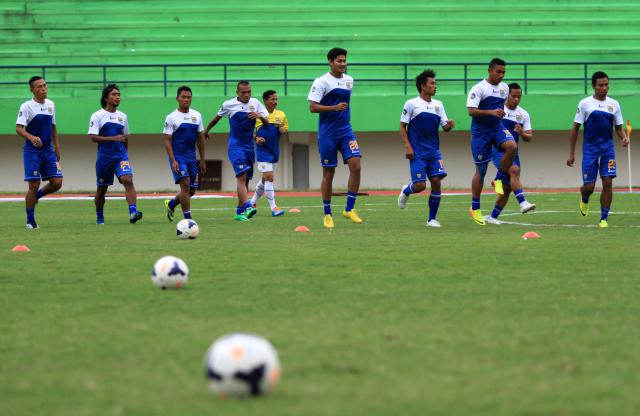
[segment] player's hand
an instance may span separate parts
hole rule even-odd
[[[204,133],[205,140],[209,140],[210,139],[210,135],[208,130],[205,130]]]
[[[335,111],[344,111],[348,109],[349,105],[348,103],[342,102],[338,104],[334,106],[333,106]]]
[[[517,123],[514,128],[514,131],[519,134],[521,134],[523,130],[522,129],[522,125]]]
[[[41,147],[42,146],[42,142],[40,138],[37,136],[32,136],[32,138],[30,140],[33,145],[33,146],[37,147]]]
[[[200,160],[199,163],[199,172],[201,176],[204,176],[206,173],[206,163],[204,160]]]
[[[572,167],[573,167],[575,160],[575,155],[571,154],[570,154],[566,162],[567,166]]]
[[[173,171],[177,173],[179,171],[180,167],[179,163],[175,160],[172,160],[171,164]]]
[[[497,117],[499,118],[503,118],[505,115],[505,113],[503,109],[495,109],[497,110],[493,110],[493,114]]]
[[[122,142],[126,142],[127,140],[127,136],[122,134],[114,136],[112,138],[113,141]]]
[[[454,128],[455,127],[455,123],[454,120],[448,120],[446,124],[445,123],[445,128],[446,130],[450,130]]]
[[[629,139],[628,137],[624,137],[622,140],[622,145],[623,147],[627,147],[629,144]]]
[[[255,112],[249,112],[248,114],[248,118],[251,119],[257,119],[262,117],[263,116],[259,113]]]
[[[264,144],[266,141],[266,139],[260,136],[256,136],[255,140],[256,144],[260,145],[264,145]]]
[[[288,132],[288,129],[285,127],[280,127],[279,130],[280,133],[284,134]]]
[[[408,144],[405,148],[405,155],[406,159],[413,160],[415,156],[414,153],[413,148],[409,145]]]
[[[55,150],[54,148],[54,152],[56,156],[58,162],[62,161],[61,160],[61,155],[60,150],[56,148]]]

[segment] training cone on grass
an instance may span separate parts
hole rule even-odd
[[[25,245],[16,245],[12,250],[12,252],[30,252],[31,250]]]
[[[524,240],[531,239],[540,238],[540,235],[537,233],[533,231],[529,231],[522,235],[522,237]]]
[[[295,228],[294,231],[299,232],[308,232],[310,231],[308,227],[304,226],[299,226]]]
[[[288,211],[291,213],[297,213],[301,212],[300,209],[296,208],[292,208]]]

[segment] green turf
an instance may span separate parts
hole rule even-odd
[[[271,219],[261,200],[258,216],[248,223],[233,222],[231,199],[194,201],[194,219],[200,223],[201,236],[195,241],[178,241],[164,215],[162,201],[142,200],[139,205],[146,215],[140,224],[128,225],[125,201],[107,201],[106,227],[95,226],[92,202],[42,201],[36,212],[41,230],[24,231],[23,204],[0,202],[0,415],[473,415],[627,415],[640,414],[640,278],[637,249],[640,238],[640,196],[616,193],[608,230],[584,226],[598,223],[598,198],[593,198],[590,217],[582,218],[577,211],[577,194],[529,195],[540,206],[537,214],[515,215],[513,202],[504,219],[539,225],[476,226],[468,215],[469,196],[444,196],[439,217],[443,229],[425,228],[425,195],[413,196],[406,211],[397,210],[394,197],[360,197],[357,204],[365,223],[357,226],[337,215],[335,231],[322,230],[320,198],[279,198],[281,207],[301,206],[302,213]],[[222,401],[209,394],[203,372],[203,357],[210,343],[221,334],[244,330],[266,336],[277,347],[283,368],[282,382],[271,396],[255,400]],[[160,291],[150,283],[150,271],[155,259],[168,254],[179,256],[190,266],[189,288],[177,291]],[[541,233],[542,239],[523,241],[519,236],[530,229]],[[10,253],[16,244],[28,244],[31,253]],[[334,209],[338,214],[345,198],[334,198]],[[292,232],[297,225],[309,226],[311,233]],[[488,211],[493,198],[486,195],[482,206]]]

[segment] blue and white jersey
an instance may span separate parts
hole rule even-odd
[[[191,109],[186,113],[176,110],[169,114],[166,119],[164,125],[163,133],[172,136],[172,147],[175,158],[179,157],[188,160],[196,160],[196,153],[195,151],[199,133],[204,131],[201,114],[195,110]]]
[[[223,103],[217,115],[223,117],[229,117],[230,130],[228,144],[229,149],[243,149],[253,151],[254,145],[254,132],[256,120],[248,117],[248,112],[255,112],[259,113],[266,118],[268,117],[268,112],[264,106],[259,100],[251,97],[247,103],[242,102],[236,97]]]
[[[428,158],[439,152],[439,136],[438,131],[440,126],[445,126],[448,120],[443,105],[440,101],[433,99],[427,102],[419,96],[406,101],[400,120],[403,123],[408,124],[408,133],[409,141],[414,151],[415,157],[420,158]]]
[[[528,112],[521,107],[517,105],[516,109],[512,110],[505,105],[504,107],[505,115],[502,121],[505,128],[507,128],[511,134],[514,138],[517,143],[519,139],[519,134],[515,132],[515,127],[518,123],[522,126],[522,131],[532,130],[530,119]]]
[[[607,97],[602,101],[595,99],[592,95],[580,101],[577,110],[574,122],[584,125],[583,153],[597,153],[610,150],[614,148],[612,134],[613,126],[623,125],[623,119],[619,103],[614,99]]]
[[[123,134],[129,135],[128,121],[125,113],[117,110],[113,113],[109,112],[104,109],[101,109],[92,114],[89,126],[88,134],[106,137],[111,137]],[[103,157],[113,159],[119,159],[127,156],[127,151],[124,142],[102,142],[98,144],[98,157]]]
[[[501,82],[497,85],[493,85],[485,79],[478,83],[470,90],[467,102],[467,108],[476,108],[482,110],[488,110],[503,109],[507,98],[509,89],[507,83]],[[482,117],[472,117],[471,129],[472,135],[483,134],[492,131],[501,124],[501,118],[490,116],[484,116]]]
[[[15,125],[20,125],[25,126],[25,130],[30,134],[39,137],[42,143],[42,147],[35,147],[30,141],[26,139],[23,147],[25,151],[34,152],[50,151],[53,147],[52,142],[52,133],[53,127],[56,123],[55,116],[55,106],[52,100],[46,99],[43,104],[38,103],[34,98],[21,105]]]
[[[336,105],[342,102],[350,103],[351,92],[353,88],[354,82],[352,77],[345,74],[340,78],[336,78],[331,73],[327,73],[315,80],[308,95],[308,100],[327,106],[331,106]],[[347,110],[341,111],[335,111],[319,113],[319,120],[318,139],[327,139],[351,137],[353,134],[350,122],[350,106]]]

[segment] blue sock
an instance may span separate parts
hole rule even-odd
[[[43,193],[42,189],[38,189],[37,193],[36,194],[36,199],[38,200],[43,197]]]
[[[104,214],[102,210],[96,210],[97,221],[101,221],[104,222]]]
[[[491,214],[491,217],[495,219],[497,219],[501,213],[503,209],[503,208],[496,204]]]
[[[184,219],[192,219],[191,214],[191,212],[189,211],[184,211],[183,213]]]
[[[521,204],[526,201],[525,194],[524,196],[524,191],[521,189],[517,189],[519,190],[514,190],[513,192],[516,197],[519,204]]]
[[[589,197],[582,197],[582,202],[586,204],[588,204],[589,200]]]
[[[476,210],[480,209],[480,198],[472,198],[472,210]]]
[[[610,208],[607,208],[601,207],[601,220],[607,220]]]
[[[429,221],[435,219],[437,214],[441,199],[441,194],[442,193],[438,192],[437,193],[432,191],[428,201],[429,209]]]
[[[323,200],[324,215],[332,215],[331,206],[331,201],[330,199],[328,200]]]
[[[413,183],[411,183],[405,187],[402,191],[405,195],[409,196],[410,194],[414,193]]]
[[[347,195],[346,206],[344,210],[348,212],[352,210],[354,206],[356,201],[357,193],[352,192],[348,192]]]
[[[250,201],[245,202],[242,206],[243,210],[243,212],[250,208],[253,208],[253,206]]]
[[[137,208],[136,204],[131,204],[133,205],[129,205],[129,214],[132,215],[136,214],[137,212]]]
[[[236,215],[241,215],[244,211],[243,205],[238,205],[236,208]]]
[[[170,200],[168,204],[169,208],[173,210],[180,203],[178,199],[177,201],[177,198],[174,198]]]
[[[497,180],[500,180],[505,183],[508,183],[507,176],[506,172],[499,170],[498,171],[496,177]]]
[[[32,224],[36,223],[35,222],[35,209],[26,209],[27,219],[27,223]]]

